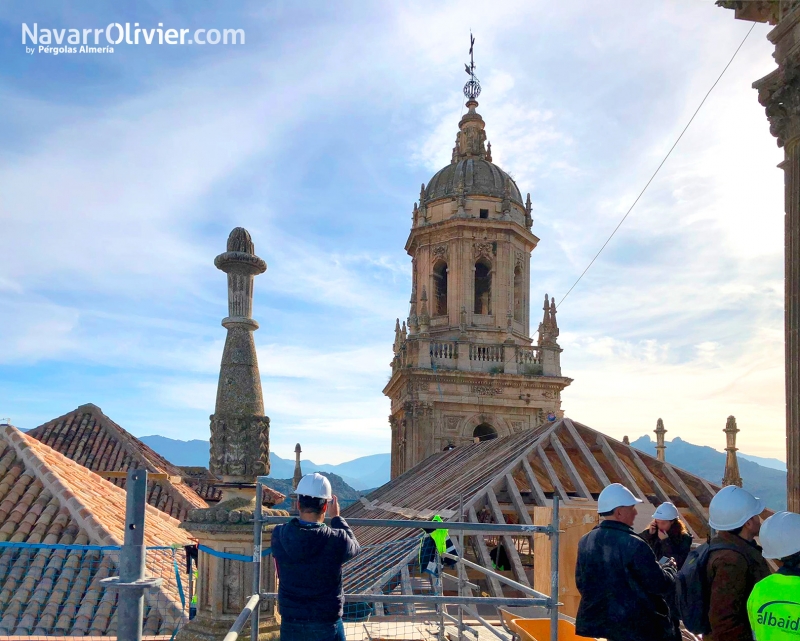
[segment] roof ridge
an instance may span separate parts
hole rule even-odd
[[[32,440],[41,446],[50,449],[53,454],[62,459],[65,464],[72,466],[86,476],[95,476],[99,481],[119,490],[120,489],[96,474],[46,445],[23,433],[15,427],[8,425],[0,426],[0,433],[14,450],[27,467],[33,471],[44,487],[56,497],[61,505],[89,536],[95,538],[99,543],[107,545],[118,545],[122,544],[92,513],[88,506],[84,505],[65,479],[47,465],[28,441]]]
[[[153,468],[147,471],[159,473],[166,473],[178,477],[180,473],[175,465],[118,424],[105,414],[100,407],[92,403],[85,403],[70,411],[35,428],[31,432],[66,419],[81,412],[88,413],[92,415],[101,427],[113,433],[120,442],[126,445],[126,452],[139,463],[146,467]]]

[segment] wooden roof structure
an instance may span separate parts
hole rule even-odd
[[[396,519],[429,519],[437,513],[445,521],[459,521],[459,505],[463,502],[465,519],[474,522],[533,524],[533,507],[550,507],[553,495],[560,497],[562,507],[593,507],[599,494],[606,485],[616,482],[626,485],[638,498],[655,506],[668,500],[677,506],[691,534],[698,540],[708,533],[708,505],[720,487],[569,418],[563,419],[509,436],[460,447],[434,455],[346,509],[342,515],[353,518]],[[419,533],[404,528],[356,528],[357,538],[368,550],[345,566],[345,592],[378,590],[392,576],[386,565],[375,562],[381,548],[391,548],[396,558],[398,546],[406,548],[405,563],[414,554]],[[504,538],[516,581],[530,585],[519,557],[509,537]],[[475,536],[474,542],[480,562],[486,567],[493,567],[483,537]],[[493,580],[489,586],[496,595],[502,596],[502,586]]]

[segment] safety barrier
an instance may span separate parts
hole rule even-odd
[[[544,607],[549,611],[551,641],[558,641],[559,548],[559,498],[553,496],[552,523],[546,526],[459,522],[443,522],[440,528],[460,533],[460,555],[445,554],[444,557],[454,562],[458,570],[457,584],[458,596],[443,595],[442,581],[446,575],[442,572],[441,557],[437,555],[437,571],[432,576],[430,594],[415,594],[411,585],[407,563],[420,538],[411,537],[389,544],[398,548],[400,561],[382,574],[400,578],[394,583],[382,584],[379,590],[364,585],[364,591],[345,593],[345,603],[361,607],[361,612],[346,608],[344,619],[367,618],[374,614],[380,622],[387,606],[404,608],[403,613],[416,617],[416,607],[434,607],[425,615],[438,619],[439,629],[435,636],[443,639],[446,621],[456,625],[459,639],[468,631],[478,638],[478,633],[464,622],[464,614],[469,615],[503,641],[512,639],[489,623],[473,606]],[[546,534],[551,539],[551,576],[550,595],[546,595],[496,572],[463,558],[463,537],[465,533],[481,536]],[[236,641],[245,624],[251,619],[251,641],[258,641],[259,602],[277,599],[277,593],[261,593],[259,568],[255,567],[253,594],[223,641]],[[530,596],[519,598],[465,596],[463,591],[477,587],[463,578],[466,566]],[[258,565],[261,561],[261,536],[264,525],[273,525],[288,522],[290,517],[262,517],[259,499],[262,487],[259,482],[254,519],[255,550],[252,561]],[[431,527],[431,521],[392,520],[388,519],[349,519],[348,524],[355,527],[388,527],[414,530]],[[459,612],[457,617],[445,611],[448,605],[455,606]],[[380,546],[370,546],[361,552],[373,551]],[[386,638],[385,630],[376,635]],[[367,637],[376,637],[374,633],[367,632]]]

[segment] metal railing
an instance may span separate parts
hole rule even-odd
[[[558,640],[559,577],[559,498],[554,494],[553,499],[551,524],[546,526],[460,522],[443,522],[440,528],[460,533],[460,556],[445,554],[445,558],[455,560],[459,568],[459,596],[367,593],[344,594],[344,602],[359,603],[366,602],[400,604],[433,604],[437,606],[456,605],[459,609],[459,618],[454,617],[441,608],[440,614],[459,625],[459,637],[464,633],[463,612],[467,613],[504,641],[510,641],[479,614],[472,606],[477,605],[489,605],[517,607],[541,606],[549,609],[550,627],[550,641]],[[550,596],[546,595],[494,571],[463,558],[464,553],[463,538],[464,533],[483,535],[520,535],[529,536],[534,533],[546,534],[550,538],[551,548],[551,575]],[[251,641],[257,641],[258,635],[260,603],[278,598],[278,593],[261,593],[261,540],[264,526],[280,524],[290,521],[292,517],[263,517],[261,512],[262,486],[260,481],[257,485],[256,508],[254,515],[253,594],[227,634],[222,641],[236,641],[247,622],[251,619]],[[521,598],[466,596],[461,595],[462,587],[468,583],[462,580],[463,566],[472,568],[529,596]],[[386,527],[410,529],[431,528],[431,521],[376,519],[348,519],[348,525],[360,527]]]

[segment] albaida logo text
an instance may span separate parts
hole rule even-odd
[[[787,616],[783,613],[776,614],[768,609],[768,606],[773,604],[767,604],[757,615],[757,623],[760,625],[792,632],[800,632],[800,616]],[[800,606],[799,604],[788,602],[783,602],[788,604]]]

